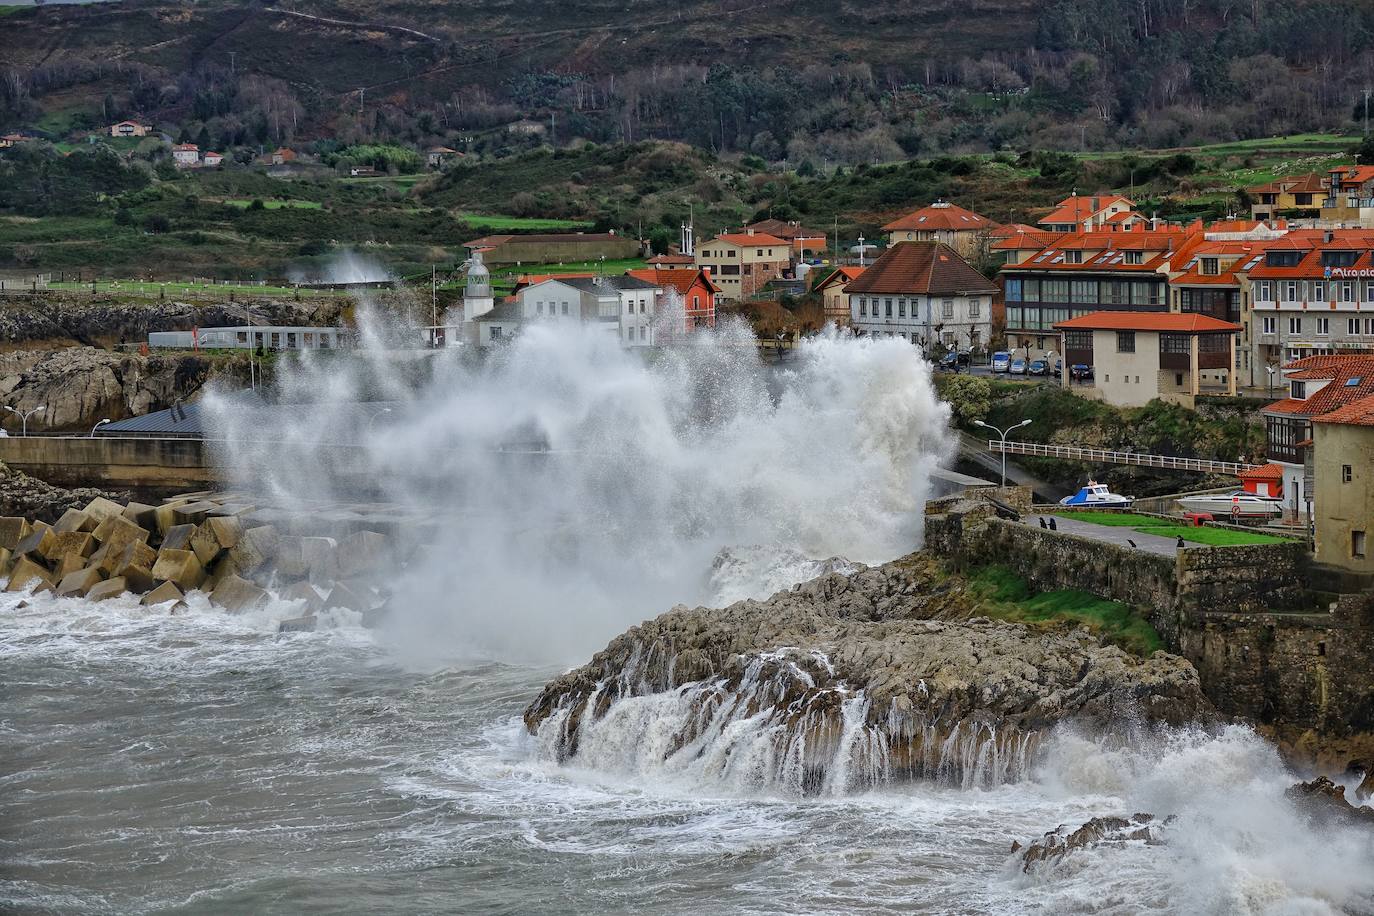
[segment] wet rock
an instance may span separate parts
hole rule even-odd
[[[80,509],[71,508],[65,511],[61,517],[54,524],[54,529],[59,532],[75,532],[80,531],[89,532],[94,531],[98,521]]]
[[[15,556],[23,557],[44,558],[56,536],[50,527],[44,525],[35,527],[31,532],[19,541],[14,551]]]
[[[389,601],[377,607],[362,613],[361,624],[364,628],[373,629],[380,628],[392,615],[392,607]]]
[[[1087,847],[1103,845],[1123,845],[1128,842],[1160,843],[1164,827],[1171,823],[1172,817],[1159,825],[1151,814],[1137,813],[1128,818],[1111,816],[1094,818],[1070,833],[1065,833],[1064,826],[1048,832],[1040,839],[1023,848],[1020,843],[1013,843],[1012,852],[1021,852],[1022,871],[1028,873],[1034,869],[1052,866],[1073,852]]]
[[[1364,801],[1374,796],[1374,769],[1369,770],[1371,771],[1366,772],[1361,782],[1358,786],[1355,793],[1357,800]]]
[[[324,600],[316,589],[307,582],[294,582],[282,591],[280,596],[283,600],[292,601],[302,601],[304,610],[307,616],[313,615],[324,608]]]
[[[96,526],[110,517],[124,516],[125,506],[110,498],[99,496],[89,501],[82,510],[87,517],[94,520]]]
[[[362,613],[370,611],[376,602],[372,599],[370,591],[344,583],[339,583],[332,588],[325,604],[325,609],[342,608]]]
[[[51,536],[38,552],[51,563],[55,563],[67,556],[75,556],[85,560],[96,550],[97,542],[91,534],[79,531],[59,531],[54,527]]]
[[[156,507],[139,502],[131,501],[124,508],[123,517],[144,529],[151,530],[156,527]]]
[[[244,575],[252,575],[267,566],[273,557],[279,538],[278,530],[270,524],[247,529],[243,532],[235,545],[228,553],[228,557]]]
[[[1334,783],[1326,777],[1322,776],[1308,782],[1296,784],[1286,791],[1286,796],[1301,805],[1314,816],[1374,826],[1374,808],[1354,805],[1345,797],[1345,787]]]
[[[1197,672],[1186,660],[1159,651],[1145,659],[1107,645],[1087,630],[1067,623],[1034,627],[973,617],[979,602],[954,583],[933,556],[920,554],[849,575],[830,573],[761,601],[743,600],[721,610],[678,607],[615,638],[587,664],[550,682],[524,713],[531,734],[551,723],[550,739],[560,760],[576,755],[585,715],[596,721],[620,698],[690,688],[693,707],[682,714],[680,743],[692,741],[716,703],[738,701],[733,716],[768,715],[784,734],[793,734],[819,775],[838,745],[848,700],[862,700],[862,724],[872,742],[883,745],[885,776],[912,778],[947,774],[950,766],[980,767],[978,747],[1007,770],[979,776],[984,779],[1008,778],[1053,725],[1070,720],[1109,732],[1127,721],[1182,723],[1216,721],[1218,715],[1202,693]],[[974,748],[951,764],[949,746]]]
[[[31,528],[27,519],[20,517],[5,517],[0,519],[0,546],[13,551],[21,541],[31,533]]]
[[[197,531],[197,526],[193,524],[177,524],[166,530],[161,541],[160,549],[191,550],[191,542]]]
[[[132,542],[116,555],[112,555],[100,563],[101,568],[112,578],[119,578],[125,582],[127,590],[138,593],[146,592],[154,586],[153,568],[157,560],[157,552],[147,545],[139,542]]]
[[[96,528],[93,536],[107,549],[107,553],[121,552],[126,546],[132,543],[148,544],[150,532],[120,515],[106,517]]]

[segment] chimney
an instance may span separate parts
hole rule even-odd
[[[747,236],[753,236],[755,233],[753,227],[746,227],[745,231]]]

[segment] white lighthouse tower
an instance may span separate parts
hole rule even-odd
[[[483,263],[480,250],[472,250],[468,264],[463,302],[464,306],[464,321],[470,323],[494,309],[494,299],[491,286],[489,270]]]

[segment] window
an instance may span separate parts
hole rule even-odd
[[[1071,299],[1072,303],[1089,304],[1096,304],[1098,300],[1098,285],[1096,281],[1088,280],[1072,280],[1071,285]]]
[[[544,311],[544,303],[541,301],[536,301],[536,315],[543,315]]]
[[[1267,251],[1265,255],[1265,262],[1267,266],[1276,267],[1297,267],[1301,258],[1303,253],[1295,250],[1285,250],[1281,251]]]
[[[946,299],[942,301],[942,318],[950,319],[954,317],[954,303],[952,299]]]
[[[1290,382],[1290,397],[1297,399],[1306,399],[1305,382],[1295,380]]]
[[[1302,333],[1302,321],[1300,317],[1293,316],[1288,319],[1288,334],[1297,335]]]
[[[1257,283],[1255,288],[1256,290],[1255,297],[1256,301],[1272,301],[1272,296],[1273,286],[1270,280],[1262,280]]]
[[[1272,335],[1277,333],[1276,327],[1277,323],[1276,316],[1263,316],[1261,320],[1261,333],[1268,335]]]
[[[1069,330],[1064,332],[1064,346],[1066,350],[1088,350],[1092,349],[1093,343],[1093,336],[1091,331],[1085,330]]]
[[[1219,264],[1219,259],[1215,257],[1203,257],[1201,261],[1200,273],[1204,275],[1214,276],[1219,275],[1220,271]]]
[[[647,340],[647,327],[641,326],[639,329],[639,337],[642,342]]]
[[[1008,278],[1005,282],[1005,301],[1021,301],[1023,293],[1023,280],[1016,278]]]
[[[1082,264],[1082,250],[1068,250],[1064,252],[1065,259],[1065,263],[1072,264]]]
[[[1352,466],[1347,464],[1342,466],[1342,483],[1350,483],[1352,480]]]
[[[1183,373],[1175,373],[1175,385],[1179,387],[1183,385]]]
[[[1326,288],[1326,284],[1322,281],[1314,281],[1312,285],[1312,294],[1311,299],[1314,301],[1327,301]]]
[[[1183,334],[1160,334],[1160,352],[1169,354],[1182,355],[1191,355],[1191,339],[1189,335]]]
[[[1298,281],[1290,280],[1285,282],[1284,287],[1284,301],[1293,302],[1298,301]]]
[[[893,317],[893,298],[886,298],[884,302],[885,313],[884,317],[889,318]]]
[[[562,303],[561,310],[561,314],[565,315],[569,315],[569,303],[565,301]]]
[[[496,340],[502,338],[502,327],[498,325],[495,325],[490,328],[490,340]]]
[[[1359,318],[1349,318],[1347,321],[1347,334],[1353,336],[1359,334],[1361,324]]]
[[[641,299],[639,303],[639,311],[641,315],[646,313],[647,300]]]
[[[762,258],[764,253],[762,249],[758,249],[757,251],[756,249],[756,256],[760,258]]]
[[[1122,353],[1135,353],[1135,331],[1117,331],[1117,352]]]
[[[1364,289],[1364,302],[1374,302],[1374,281],[1366,281]]]
[[[248,340],[248,336],[247,332],[240,331],[236,333],[236,339],[237,343],[243,344],[247,344]]]
[[[969,300],[968,306],[968,314],[971,319],[975,319],[980,317],[980,300],[976,299]]]
[[[1355,284],[1351,281],[1341,281],[1339,289],[1340,301],[1345,302],[1353,302],[1355,297]]]
[[[1124,259],[1123,263],[1127,265],[1139,265],[1143,264],[1143,252],[1139,251],[1126,251],[1124,254]]]
[[[867,302],[866,298],[860,297],[859,300],[859,313],[861,317],[867,317]]]
[[[1318,317],[1315,319],[1316,329],[1316,334],[1319,336],[1329,336],[1330,319],[1326,317]]]
[[[1365,558],[1366,552],[1366,535],[1365,531],[1357,530],[1352,530],[1351,535],[1351,552],[1352,558],[1359,559]]]
[[[903,298],[898,298],[898,317],[905,318],[906,316],[906,300]]]

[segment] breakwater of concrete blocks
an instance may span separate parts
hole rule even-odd
[[[70,509],[53,524],[16,517],[0,518],[0,572],[8,575],[7,591],[32,591],[99,601],[127,594],[141,595],[144,606],[167,605],[172,614],[185,607],[185,594],[197,589],[230,614],[265,608],[273,598],[300,602],[301,614],[278,624],[281,631],[314,630],[319,613],[340,609],[359,614],[364,626],[376,626],[389,612],[386,577],[404,561],[404,543],[414,546],[425,522],[393,507],[330,505],[307,510],[264,507],[244,494],[199,492],[171,498],[158,505],[119,503],[100,496],[81,509]]]

